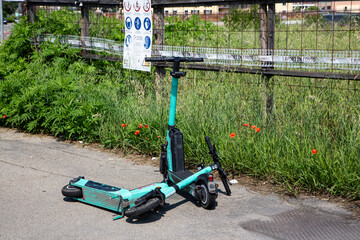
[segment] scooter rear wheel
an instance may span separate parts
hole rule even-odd
[[[73,186],[69,184],[65,186],[62,189],[62,194],[67,197],[82,198],[82,190],[80,188]]]
[[[161,200],[158,198],[151,198],[145,203],[139,206],[136,206],[129,209],[125,211],[125,216],[130,217],[135,217],[143,214],[149,211],[151,211],[153,210],[161,204]]]
[[[210,193],[206,184],[202,183],[199,188],[198,193],[198,197],[200,201],[202,207],[206,209],[210,209],[213,208],[216,202],[216,195]]]

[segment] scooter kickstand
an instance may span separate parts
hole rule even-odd
[[[122,206],[123,200],[122,196],[120,194],[112,197],[110,198],[112,199],[118,198],[120,199],[119,203],[119,207],[121,207],[121,215],[117,216],[118,217],[113,218],[113,220],[117,220],[123,218],[124,216],[124,207]]]
[[[120,215],[114,218],[113,219],[113,220],[117,220],[123,218],[124,215]]]

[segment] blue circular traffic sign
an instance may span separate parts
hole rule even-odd
[[[125,23],[127,29],[130,30],[132,26],[132,21],[130,17],[127,17]]]
[[[147,16],[144,20],[144,27],[146,31],[147,29],[147,31],[151,29],[151,22],[149,18]]]
[[[129,35],[127,35],[125,39],[125,43],[126,47],[130,47],[129,46],[131,43],[131,36]]]
[[[144,45],[145,49],[149,49],[151,45],[151,40],[149,36],[146,36],[144,40],[145,40]]]
[[[134,25],[137,30],[139,30],[141,27],[141,21],[139,17],[136,17],[134,21]]]

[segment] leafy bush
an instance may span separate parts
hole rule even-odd
[[[192,45],[200,46],[207,45],[203,43],[211,43],[216,46],[219,41],[216,34],[216,25],[208,21],[202,20],[199,15],[191,15],[188,17],[182,18],[178,16],[171,16],[166,18],[167,23],[165,26],[165,44],[172,45],[177,45],[194,46]]]
[[[224,21],[226,27],[232,30],[238,30],[236,31],[244,30],[248,28],[252,28],[259,29],[260,25],[259,10],[257,5],[252,5],[250,11],[248,11],[240,9],[232,8],[229,15],[224,16],[222,20]]]
[[[314,24],[323,25],[325,24],[325,20],[321,14],[311,15],[313,14],[307,14],[305,17],[305,24],[309,26],[313,25]]]
[[[319,8],[316,6],[311,6],[306,9],[309,11],[319,11]]]
[[[18,6],[18,3],[14,2],[9,2],[3,1],[3,16],[6,17],[11,14],[15,13],[16,10]]]
[[[12,23],[15,22],[16,17],[14,16],[16,15],[10,15],[10,16],[6,18],[6,19],[8,23]]]

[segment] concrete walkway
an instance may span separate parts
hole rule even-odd
[[[164,209],[159,213],[148,214],[139,219],[131,219],[127,218],[113,221],[115,213],[64,198],[61,194],[61,189],[72,178],[82,175],[86,178],[116,186],[130,189],[162,180],[156,167],[137,165],[127,159],[120,158],[110,153],[57,141],[55,138],[21,133],[0,127],[0,239],[117,239],[216,239],[220,238],[233,239],[360,239],[360,223],[353,219],[351,214],[337,205],[311,198],[303,200],[285,201],[275,194],[265,195],[251,191],[240,185],[232,186],[232,197],[219,193],[217,208],[213,210],[204,210],[197,203],[177,194],[168,200]]]

